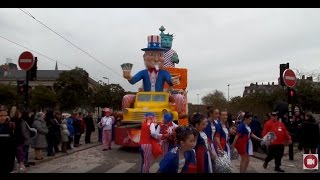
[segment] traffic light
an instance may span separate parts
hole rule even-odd
[[[295,89],[290,89],[289,92],[289,96],[294,100],[296,97],[296,93]]]
[[[35,57],[35,61],[33,67],[28,71],[29,75],[29,80],[31,81],[35,81],[37,78],[37,57]]]
[[[279,82],[281,86],[285,86],[285,84],[283,80],[283,74],[286,69],[289,69],[289,63],[285,64],[280,64],[280,76],[279,80],[281,80]]]
[[[17,81],[17,93],[22,95],[23,93],[24,95],[24,84],[25,86],[24,81]]]

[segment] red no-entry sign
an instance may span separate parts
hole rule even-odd
[[[290,69],[286,69],[283,73],[283,80],[286,86],[289,87],[294,87],[296,84],[296,77],[294,71]]]
[[[34,60],[33,54],[30,52],[26,51],[22,53],[19,57],[18,64],[21,69],[26,71],[31,69],[33,66],[35,61]]]

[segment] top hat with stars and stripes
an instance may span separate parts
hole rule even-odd
[[[161,37],[158,35],[152,35],[148,36],[148,47],[146,48],[140,49],[143,51],[166,51],[166,49],[162,48],[161,47]]]

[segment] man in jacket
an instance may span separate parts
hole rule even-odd
[[[264,168],[267,168],[268,163],[274,158],[275,160],[275,171],[280,172],[284,172],[284,170],[280,168],[281,164],[281,160],[283,156],[284,151],[284,147],[287,142],[292,143],[291,138],[291,137],[284,124],[278,120],[278,112],[272,112],[271,115],[271,119],[265,123],[262,134],[264,137],[267,133],[271,132],[275,133],[276,138],[270,143],[268,154],[263,165]]]

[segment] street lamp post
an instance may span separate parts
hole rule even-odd
[[[228,102],[229,100],[229,88],[230,84],[226,85],[228,86]]]
[[[197,93],[198,106],[198,113],[199,111],[199,93]]]
[[[110,78],[104,77],[103,78],[108,80],[107,82],[108,82],[107,84],[109,85],[109,79]]]

